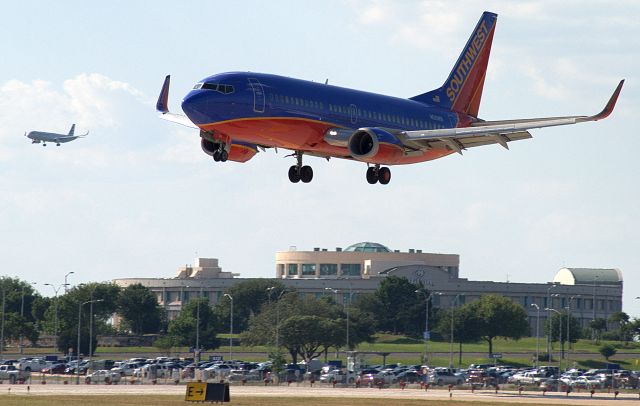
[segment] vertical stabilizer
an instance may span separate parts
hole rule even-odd
[[[441,88],[410,98],[413,100],[449,109],[457,112],[464,113],[477,117],[494,33],[498,15],[490,12],[484,12],[481,17],[453,68],[449,76]]]
[[[75,124],[72,124],[71,128],[68,134],[68,136],[74,136],[75,128]]]

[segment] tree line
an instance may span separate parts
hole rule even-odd
[[[91,283],[78,285],[55,297],[42,297],[28,282],[10,278],[0,278],[0,285],[4,310],[1,315],[4,342],[23,339],[35,344],[42,334],[54,335],[58,351],[73,354],[77,353],[78,321],[80,317],[81,353],[96,349],[98,335],[131,335],[158,334],[157,347],[167,349],[179,346],[198,347],[202,350],[214,350],[222,344],[218,334],[230,332],[232,301],[234,331],[245,346],[268,346],[275,357],[281,357],[285,351],[294,362],[316,358],[330,349],[355,349],[359,343],[371,342],[376,332],[400,334],[418,339],[423,336],[427,307],[431,340],[457,342],[460,354],[464,343],[486,341],[492,354],[494,339],[498,337],[516,340],[531,334],[527,313],[520,305],[507,298],[496,295],[487,295],[468,303],[460,303],[462,298],[458,295],[448,309],[442,309],[432,303],[435,294],[422,285],[399,277],[391,276],[384,279],[375,292],[351,297],[344,303],[337,303],[332,294],[305,297],[276,279],[257,279],[241,282],[227,289],[214,307],[205,296],[189,300],[174,320],[168,320],[165,310],[150,290],[139,284],[123,288],[111,283]],[[574,342],[583,337],[585,332],[576,318],[564,311],[553,315],[541,328],[540,335],[549,335],[563,347],[567,341]],[[626,313],[618,312],[608,320],[621,328],[606,332],[607,321],[597,319],[591,322],[589,331],[594,339],[611,338],[628,341],[640,333],[640,320],[630,320]],[[111,323],[115,314],[120,321],[117,328]]]

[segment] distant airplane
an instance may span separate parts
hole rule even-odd
[[[60,146],[60,143],[64,143],[72,141],[78,138],[87,136],[89,132],[81,135],[74,135],[75,129],[75,124],[73,124],[68,134],[63,134],[47,132],[37,131],[32,131],[28,133],[24,133],[26,137],[32,140],[32,143],[42,143],[43,146],[46,146],[46,142],[55,142],[57,146]]]
[[[199,129],[202,149],[216,161],[246,162],[261,149],[273,147],[292,150],[297,163],[289,168],[290,182],[310,182],[313,177],[313,168],[302,163],[303,155],[356,160],[367,164],[366,178],[369,183],[389,184],[392,172],[385,165],[409,164],[436,159],[477,146],[496,144],[508,149],[508,142],[531,138],[530,129],[566,125],[603,119],[612,113],[624,82],[620,82],[602,112],[592,116],[576,116],[490,121],[479,119],[478,114],[497,17],[494,13],[484,12],[446,81],[440,88],[406,99],[371,93],[274,75],[244,72],[232,72],[213,75],[198,82],[182,101],[182,108],[186,116],[168,112],[170,75],[166,77],[156,106],[161,118]]]

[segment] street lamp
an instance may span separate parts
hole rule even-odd
[[[337,295],[339,291],[340,290],[336,289],[330,287],[326,287],[323,289],[328,290],[334,293],[334,300],[337,306],[338,302],[338,298]]]
[[[64,289],[65,295],[67,292],[67,287],[69,284],[67,282],[67,277],[70,275],[76,273],[73,271],[71,271],[66,274],[65,273],[64,282]]]
[[[45,283],[44,286],[51,286],[54,291],[55,310],[54,329],[54,338],[55,340],[54,345],[54,349],[57,345],[58,333],[58,293],[60,289],[60,288],[65,287],[66,289],[66,284],[61,284],[57,286],[54,285],[49,283]]]
[[[24,318],[24,304],[25,288],[29,285],[23,284],[22,288],[21,297],[21,318]],[[20,352],[22,355],[23,351],[23,339],[24,335],[23,333],[23,329],[21,329],[20,339],[19,344]],[[37,283],[35,282],[31,282],[30,285],[36,285]]]
[[[279,350],[279,301],[282,296],[282,295],[287,291],[283,289],[277,297],[276,300],[276,339],[275,343],[276,347],[276,352],[280,351]],[[271,299],[271,294],[276,288],[277,287],[273,286],[266,289],[269,293],[268,292],[268,296],[269,302]]]
[[[4,344],[4,335],[5,315],[5,311],[6,293],[5,282],[6,278],[4,276],[1,281],[2,283],[2,314],[0,326],[0,357],[2,357]]]
[[[540,306],[532,302],[531,307],[535,307],[537,311],[536,324],[536,354],[535,363],[536,369],[539,365],[539,327],[540,311]]]
[[[547,320],[546,320],[549,333],[547,335],[547,359],[550,360],[551,358],[551,340],[550,338],[551,326],[550,322],[551,316],[549,311],[547,311]],[[555,288],[558,285],[552,284],[547,290],[547,301],[546,305],[547,307],[551,307],[552,306],[551,301],[551,290]]]
[[[197,313],[196,334],[196,362],[200,362],[200,348],[199,344],[200,332],[200,304],[203,295],[202,286],[200,286],[200,290],[199,297],[197,303]]]
[[[224,296],[228,297],[230,300],[230,327],[229,348],[229,361],[231,361],[233,352],[232,354],[233,338],[232,339],[233,331],[233,297],[229,294],[224,294]]]
[[[568,305],[566,308],[567,310],[567,347],[566,358],[567,362],[566,363],[567,367],[569,367],[569,359],[571,346],[570,337],[570,331],[571,309],[571,304],[574,298],[578,298],[582,296],[580,295],[574,295],[569,298]]]
[[[456,304],[459,303],[459,299],[462,294],[463,293],[458,293],[460,294],[457,294],[452,303],[451,314],[451,320],[450,341],[450,362],[449,367],[453,369],[453,348],[454,326],[454,312]]]
[[[559,339],[560,345],[562,342],[562,317],[561,313],[557,310],[552,308],[545,308],[546,311],[553,312],[559,315]],[[559,355],[558,366],[559,370],[561,370],[562,355],[561,351]],[[551,330],[549,334],[551,337]],[[551,362],[551,359],[549,359],[549,362]]]
[[[78,321],[78,332],[77,341],[76,356],[77,354],[76,361],[76,385],[79,385],[80,370],[79,365],[80,367],[80,356],[81,334],[81,314],[82,306],[86,304],[99,302],[103,302],[103,299],[98,299],[96,300],[91,300],[84,302],[79,302]]]
[[[425,291],[419,289],[414,291],[416,293],[425,295],[425,328],[424,332],[423,337],[425,344],[425,364],[428,359],[428,342],[430,338],[429,325],[429,303],[433,295],[442,295],[442,292],[431,292],[427,295]]]

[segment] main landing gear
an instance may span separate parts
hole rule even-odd
[[[228,159],[228,153],[226,149],[226,145],[224,144],[219,143],[215,145],[219,146],[214,150],[213,154],[213,158],[215,162],[226,162]]]
[[[302,166],[302,158],[303,152],[297,151],[293,154],[297,160],[297,164],[290,167],[288,173],[289,180],[293,183],[298,183],[300,180],[304,183],[309,183],[313,178],[313,171],[311,167],[307,165]]]
[[[381,184],[385,185],[389,183],[391,179],[391,173],[389,167],[381,167],[378,163],[373,167],[367,167],[366,177],[368,184],[374,184],[378,182]]]

